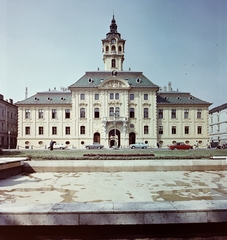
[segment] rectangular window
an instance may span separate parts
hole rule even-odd
[[[57,135],[57,127],[55,126],[53,127],[52,128],[52,135]]]
[[[149,117],[148,114],[148,108],[144,108],[144,118],[148,118]]]
[[[52,119],[56,119],[57,117],[57,110],[56,109],[52,109]]]
[[[80,134],[85,134],[85,126],[81,126],[80,129]]]
[[[30,110],[29,109],[25,109],[25,117],[26,119],[30,119]]]
[[[172,134],[176,134],[176,126],[172,126]]]
[[[25,133],[26,135],[30,135],[30,127],[25,127]]]
[[[80,108],[80,118],[85,118],[85,108]]]
[[[176,109],[172,109],[171,112],[171,118],[174,119],[176,118]]]
[[[202,110],[201,109],[197,109],[197,118],[200,119],[201,119],[202,115]]]
[[[114,116],[114,108],[112,107],[110,107],[109,112],[109,116],[112,117]]]
[[[66,135],[70,135],[70,127],[66,126],[68,127],[65,127],[65,133]]]
[[[158,117],[159,119],[163,119],[163,109],[159,109],[158,112]]]
[[[148,126],[144,126],[144,134],[149,134],[149,127]]]
[[[197,130],[197,134],[202,134],[202,126],[198,126]]]
[[[189,118],[189,109],[185,109],[184,112],[184,118],[187,119]]]
[[[144,94],[144,100],[148,100],[148,94]]]
[[[95,100],[99,100],[99,94],[95,94]]]
[[[134,108],[130,108],[130,118],[134,118],[135,116],[135,109]]]
[[[37,131],[39,131],[39,135],[43,135],[44,131],[44,128],[42,126],[38,128],[40,129]]]
[[[121,108],[117,107],[115,109],[115,115],[116,117],[120,117],[120,109]]]
[[[99,108],[94,108],[94,118],[99,118]]]
[[[44,115],[44,113],[43,109],[39,109],[38,112],[38,117],[39,119],[43,119]]]
[[[185,126],[185,134],[189,134],[189,126]]]
[[[70,109],[65,109],[65,118],[68,119],[70,118]]]
[[[158,128],[159,134],[163,134],[163,126],[159,126]]]
[[[80,100],[85,100],[85,94],[80,94]]]
[[[130,100],[134,100],[134,94],[130,94]]]

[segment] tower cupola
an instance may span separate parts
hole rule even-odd
[[[123,69],[124,54],[124,50],[125,40],[121,38],[121,34],[117,32],[117,26],[116,21],[113,14],[113,17],[110,26],[110,31],[106,34],[106,38],[102,40],[103,58],[104,63],[106,72],[107,71],[111,71],[115,70],[118,71],[122,71]]]

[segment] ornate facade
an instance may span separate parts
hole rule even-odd
[[[199,141],[201,145],[206,145],[209,138],[208,131],[208,108],[210,103],[201,100],[187,93],[176,92],[171,89],[168,91],[160,91],[160,87],[153,83],[141,72],[127,71],[123,71],[125,40],[121,38],[121,34],[117,32],[117,25],[113,16],[110,27],[110,31],[102,41],[103,58],[105,71],[93,71],[87,72],[77,81],[69,86],[69,91],[59,91],[55,90],[44,92],[40,92],[35,95],[17,103],[18,109],[19,124],[18,135],[18,144],[20,148],[47,148],[51,139],[57,142],[65,143],[72,148],[84,148],[85,144],[89,144],[93,142],[98,142],[102,144],[107,148],[114,147],[129,147],[130,143],[140,142],[144,142],[148,144],[152,147],[160,146],[165,147],[175,141],[183,141],[191,143]]]

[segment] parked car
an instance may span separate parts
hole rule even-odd
[[[88,149],[101,149],[105,146],[98,143],[99,142],[94,142],[94,143],[89,145],[85,145],[85,148]]]
[[[61,149],[62,150],[67,148],[67,145],[66,144],[58,143],[54,142],[53,147],[53,149]],[[47,148],[50,149],[50,147]]]
[[[170,145],[168,146],[170,150],[186,150],[193,149],[193,146],[188,144],[186,144],[183,142],[178,142],[172,145]]]
[[[145,149],[149,147],[149,145],[142,142],[137,142],[139,143],[131,144],[130,143],[130,148],[133,149],[138,148]]]

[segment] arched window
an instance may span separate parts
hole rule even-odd
[[[106,46],[106,52],[109,52],[109,46]]]
[[[112,59],[112,68],[115,68],[116,66],[116,60],[114,59]]]
[[[116,47],[113,45],[111,48],[112,53],[113,52],[116,52]]]
[[[118,48],[119,52],[123,51],[122,50],[122,47],[120,45]]]

